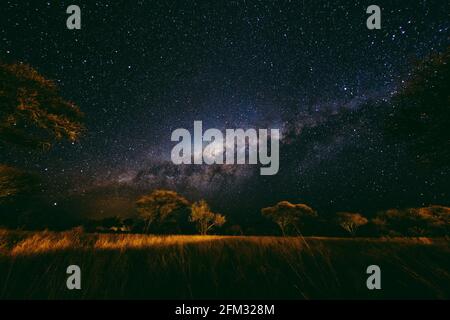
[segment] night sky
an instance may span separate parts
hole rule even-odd
[[[46,153],[1,146],[0,160],[40,173],[44,179],[42,189],[49,203],[62,208],[75,208],[79,214],[95,217],[132,214],[132,205],[137,196],[158,187],[176,190],[192,200],[207,198],[216,210],[244,220],[249,216],[259,214],[260,208],[282,200],[307,203],[323,213],[345,210],[368,212],[390,207],[449,203],[449,166],[423,170],[415,166],[402,144],[386,142],[381,119],[398,87],[407,79],[414,62],[434,52],[442,52],[450,43],[449,1],[223,1],[17,1],[3,1],[0,5],[0,59],[7,62],[26,62],[59,85],[61,96],[76,103],[85,114],[86,132],[78,143],[62,142]],[[280,170],[277,175],[261,177],[256,166],[175,166],[170,162],[171,134],[176,127],[192,130],[193,120],[202,120],[204,128],[281,128]],[[81,8],[82,30],[66,29],[66,7],[77,3]],[[369,4],[378,4],[382,10],[382,30],[368,30],[366,9]]]

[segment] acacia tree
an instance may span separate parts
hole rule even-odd
[[[191,209],[190,221],[196,223],[199,234],[206,235],[208,231],[214,227],[221,227],[226,221],[226,217],[218,213],[214,213],[211,211],[209,206],[205,200],[201,200],[192,204]]]
[[[339,225],[353,236],[354,236],[357,230],[358,229],[362,226],[367,224],[369,220],[359,213],[344,212],[340,212],[338,213],[337,214],[337,218]]]
[[[450,233],[450,208],[436,205],[431,205],[433,206],[418,208],[394,209],[387,210],[378,213],[372,221],[373,225],[378,229],[380,233],[395,236],[448,236]]]
[[[75,104],[60,97],[56,86],[54,82],[45,78],[29,65],[23,64],[6,64],[0,63],[0,140],[7,143],[30,147],[40,147],[47,150],[54,141],[66,138],[72,141],[76,141],[84,129],[82,122],[83,115],[80,110]]]
[[[39,180],[37,176],[6,165],[0,164],[0,224],[11,226],[17,226],[18,220],[29,221],[29,217],[25,217],[29,214],[36,208],[35,203],[31,201],[33,193],[35,194],[39,186]]]
[[[22,63],[14,64],[5,64],[0,62],[0,143],[30,148],[48,149],[54,141],[66,138],[71,141],[77,140],[84,129],[82,122],[83,115],[77,106],[73,103],[65,100],[59,96],[57,88],[53,81],[46,79],[30,66]],[[33,189],[33,182],[37,182],[35,176],[5,165],[0,166],[0,203],[10,203],[20,195],[25,195]]]
[[[151,228],[154,231],[160,231],[169,232],[180,231],[185,226],[188,221],[189,209],[189,201],[174,191],[158,189],[149,194],[143,196],[137,200],[136,205],[137,211],[140,216],[145,222],[144,232],[149,232]]]
[[[18,169],[6,165],[0,164],[0,203],[3,203],[10,199],[19,195],[24,194],[31,191],[35,181],[33,176],[29,175]]]
[[[261,210],[262,215],[270,219],[278,225],[284,237],[289,231],[293,230],[300,233],[300,228],[304,221],[309,220],[317,217],[317,212],[306,204],[293,204],[287,201],[281,201],[274,206],[265,208]]]
[[[1,164],[0,165],[0,205],[7,205],[17,200],[18,197],[28,196],[36,191],[38,184],[39,180],[36,175],[30,174],[16,168]]]

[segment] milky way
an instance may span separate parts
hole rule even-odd
[[[41,173],[50,183],[44,186],[50,201],[63,201],[75,196],[93,202],[113,196],[128,204],[119,210],[128,211],[137,195],[159,187],[175,189],[193,199],[205,197],[218,207],[231,211],[253,210],[282,199],[307,202],[325,210],[371,208],[448,201],[448,190],[442,187],[448,177],[448,168],[438,168],[430,174],[412,173],[401,145],[392,146],[384,141],[382,125],[379,121],[384,107],[401,83],[407,79],[414,61],[434,52],[442,52],[449,44],[449,5],[447,1],[377,1],[382,10],[382,30],[367,30],[365,9],[374,1],[228,1],[222,5],[212,1],[78,1],[82,14],[82,30],[66,30],[65,23],[67,2],[3,1],[0,5],[0,59],[9,62],[18,61],[28,63],[57,83],[63,97],[75,101],[86,115],[87,132],[77,144],[63,143],[44,154],[2,146],[0,159]],[[280,128],[283,134],[279,175],[260,178],[255,167],[210,166],[177,167],[170,163],[171,133],[176,128],[191,127],[194,120],[202,120],[205,127],[226,128]]]

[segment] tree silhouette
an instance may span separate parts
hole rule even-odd
[[[261,210],[262,215],[270,219],[276,223],[279,227],[283,235],[285,235],[290,231],[295,231],[300,234],[300,226],[307,220],[317,217],[317,213],[312,208],[305,204],[293,204],[287,201],[281,201],[274,206],[265,208]]]
[[[368,219],[359,213],[344,212],[340,212],[338,213],[337,214],[337,218],[339,225],[353,236],[354,236],[358,228],[368,223]]]
[[[372,222],[382,234],[386,234],[394,236],[448,236],[450,233],[450,208],[436,205],[431,205],[433,206],[418,208],[396,209],[391,209],[384,211],[378,213]]]
[[[0,164],[0,224],[17,227],[19,220],[26,221],[30,220],[31,213],[36,210],[37,206],[33,195],[37,194],[39,184],[39,180],[37,176],[6,165]]]
[[[84,128],[81,122],[83,115],[77,106],[73,103],[65,100],[59,96],[57,88],[53,81],[46,79],[30,66],[25,64],[6,64],[0,63],[0,141],[27,147],[39,147],[43,149],[48,149],[54,141],[64,138],[74,141],[78,139]]]
[[[188,221],[189,209],[189,201],[174,191],[158,189],[147,195],[143,196],[137,200],[136,205],[138,213],[145,223],[144,231],[149,232],[150,230],[168,232],[181,231],[186,225]]]
[[[49,149],[53,142],[65,138],[71,141],[76,141],[84,129],[81,121],[83,115],[76,105],[61,98],[54,82],[45,78],[29,65],[23,64],[5,64],[0,62],[0,143],[11,144],[29,148]],[[0,165],[0,202],[3,211],[14,212],[18,214],[23,214],[25,202],[29,202],[31,192],[35,189],[37,177],[6,165]],[[19,201],[19,196],[28,196],[26,201]]]
[[[214,213],[210,210],[209,206],[205,200],[201,200],[192,204],[191,209],[190,221],[196,223],[199,234],[206,235],[208,231],[214,227],[219,227],[223,225],[226,221],[226,217],[218,213]]]
[[[19,196],[26,195],[33,192],[36,188],[38,180],[36,176],[26,173],[16,168],[1,164],[0,165],[0,204],[4,204],[10,201]]]

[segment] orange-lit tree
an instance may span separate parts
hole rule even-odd
[[[144,232],[180,232],[184,230],[188,222],[189,212],[189,201],[174,191],[157,189],[150,193],[139,198],[136,203],[137,212],[144,222],[145,223]]]
[[[357,230],[362,226],[367,224],[369,220],[359,213],[343,212],[338,212],[337,215],[337,221],[339,225],[353,236],[354,236]]]
[[[59,96],[57,88],[54,82],[45,78],[30,66],[22,63],[14,64],[5,64],[0,62],[0,143],[5,144],[9,147],[13,145],[30,148],[48,149],[56,141],[65,138],[71,141],[77,140],[84,129],[82,122],[83,115],[78,107],[73,103],[65,100]],[[23,214],[15,205],[24,204],[29,201],[18,201],[19,197],[30,195],[31,191],[36,189],[36,176],[6,165],[0,165],[0,209],[5,213]],[[7,220],[4,215],[0,222]]]
[[[209,206],[205,200],[201,200],[192,204],[191,209],[190,221],[195,223],[200,234],[205,235],[214,227],[219,227],[225,224],[226,220],[225,216],[221,214],[212,212]]]
[[[281,201],[274,206],[265,208],[261,210],[262,215],[270,219],[278,225],[283,235],[293,231],[300,234],[300,228],[306,220],[310,220],[317,217],[317,212],[306,204],[293,204],[287,201]]]
[[[28,147],[39,147],[47,150],[54,141],[66,138],[73,142],[78,139],[84,128],[82,122],[83,115],[78,107],[73,103],[65,100],[59,96],[57,88],[54,82],[45,78],[29,65],[23,64],[0,64],[0,141]]]
[[[446,236],[450,235],[450,207],[435,205],[432,206],[419,208],[395,209],[391,209],[384,211],[378,213],[372,222],[381,234],[386,234],[392,236]]]
[[[16,168],[1,164],[0,165],[0,204],[4,204],[14,199],[19,196],[28,194],[33,191],[37,184],[37,177],[33,175],[24,172]]]

